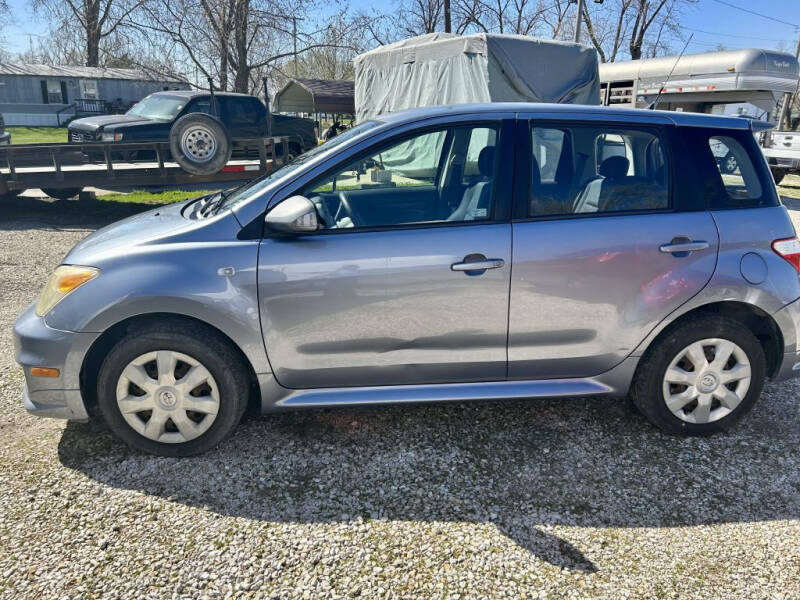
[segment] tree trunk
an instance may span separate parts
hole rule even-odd
[[[233,29],[234,39],[234,54],[235,58],[234,67],[235,71],[234,88],[233,92],[244,93],[249,93],[249,83],[250,68],[248,58],[248,33],[249,7],[250,5],[249,0],[237,0],[233,17],[234,25]]]
[[[101,34],[99,21],[100,5],[98,0],[88,0],[85,4],[86,62],[86,66],[91,67],[99,67],[99,51]]]

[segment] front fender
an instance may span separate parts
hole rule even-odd
[[[249,359],[256,373],[271,373],[262,337],[257,300],[256,270],[258,241],[237,240],[228,242],[174,243],[149,246],[132,247],[129,254],[96,261],[94,265],[100,268],[100,275],[65,298],[44,318],[50,327],[68,331],[85,332],[103,332],[118,323],[132,317],[155,313],[168,313],[195,318],[217,328],[233,340]]]

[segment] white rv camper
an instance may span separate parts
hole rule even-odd
[[[658,109],[706,113],[723,113],[726,104],[751,104],[765,113],[757,116],[775,120],[779,102],[786,93],[794,93],[797,87],[799,67],[797,59],[793,55],[780,52],[757,49],[744,49],[696,54],[601,64],[599,70],[603,105],[646,108],[659,96]]]

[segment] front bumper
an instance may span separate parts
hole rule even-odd
[[[25,378],[23,393],[23,404],[30,413],[41,416],[77,420],[88,420],[88,414],[80,389],[80,372],[86,353],[100,334],[96,333],[77,333],[53,329],[46,324],[44,319],[35,314],[33,304],[17,319],[13,330],[16,361],[22,366]],[[48,378],[31,376],[31,367],[46,367],[59,369],[60,377]]]

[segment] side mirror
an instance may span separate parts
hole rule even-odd
[[[275,230],[292,233],[303,233],[316,231],[319,225],[317,212],[313,203],[307,197],[297,195],[288,198],[277,205],[266,215],[265,221],[268,226]]]

